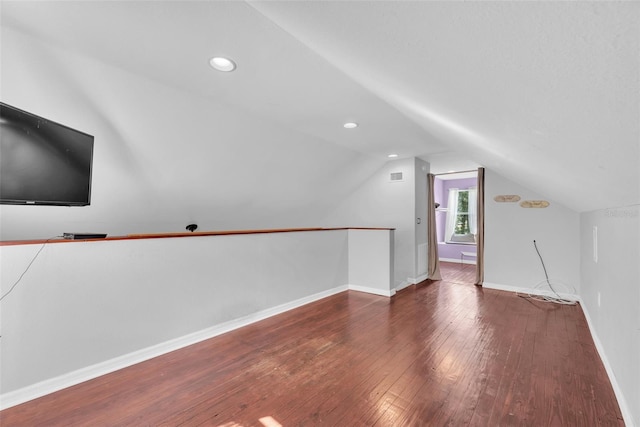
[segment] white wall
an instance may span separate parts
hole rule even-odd
[[[373,158],[292,130],[211,98],[202,98],[105,64],[91,58],[79,56],[4,27],[2,27],[1,96],[3,102],[86,132],[95,136],[92,202],[90,207],[1,206],[0,240],[45,239],[66,232],[103,232],[113,236],[134,233],[183,232],[187,224],[196,222],[201,230],[254,229],[322,226],[319,220],[386,160]]]
[[[527,209],[520,207],[519,203],[498,203],[493,200],[496,195],[519,195],[522,200],[541,200],[545,197],[511,181],[490,170],[485,170],[485,286],[509,289],[513,290],[533,287],[545,279],[544,271],[533,244],[534,239],[542,256],[552,283],[561,284],[556,290],[562,293],[580,294],[579,214],[563,206],[557,201],[550,200],[550,207],[542,209]]]
[[[396,291],[393,287],[394,231],[351,229],[348,232],[348,283],[350,289],[362,291],[390,297],[394,295]]]
[[[389,161],[376,171],[361,185],[340,201],[334,211],[320,222],[328,226],[378,227],[389,228],[395,228],[395,247],[394,288],[401,289],[409,284],[409,278],[416,278],[416,220],[414,216],[416,211],[416,186],[415,182],[416,172],[416,162],[414,158]],[[403,172],[403,181],[397,182],[390,182],[390,176],[391,172]]]
[[[581,213],[581,242],[580,246],[582,283],[581,290],[582,307],[588,317],[591,329],[600,350],[603,354],[609,372],[622,395],[617,395],[627,425],[640,425],[640,214],[638,205],[630,207],[622,207],[585,213]],[[597,262],[594,258],[594,227],[597,227]]]

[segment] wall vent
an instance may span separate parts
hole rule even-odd
[[[403,173],[401,172],[393,172],[391,173],[390,174],[390,181],[392,182],[403,181]]]

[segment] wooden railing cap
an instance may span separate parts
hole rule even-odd
[[[104,241],[129,240],[167,238],[188,237],[217,236],[233,235],[278,233],[295,232],[325,231],[346,230],[352,229],[359,230],[378,230],[385,231],[395,230],[395,228],[357,227],[319,228],[298,228],[276,229],[238,230],[206,231],[198,232],[162,233],[135,234],[131,234],[124,236],[116,236],[97,239],[88,239],[76,240],[60,238],[25,240],[0,241],[0,246],[52,243],[84,242],[89,241]]]

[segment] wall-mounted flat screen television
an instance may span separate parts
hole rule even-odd
[[[0,204],[80,206],[90,205],[92,167],[94,137],[83,132],[21,110],[0,102]]]

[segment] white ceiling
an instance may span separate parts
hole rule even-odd
[[[482,165],[578,211],[639,203],[640,85],[640,4],[636,2],[414,2],[357,1],[241,2],[230,1],[28,2],[1,1],[3,25],[189,93],[247,111],[317,139],[384,159],[391,152],[404,157],[419,156],[431,161],[436,172]],[[228,55],[238,63],[237,71],[226,75],[214,71],[207,64],[213,55]],[[361,127],[348,131],[342,128],[344,121],[357,121]]]

